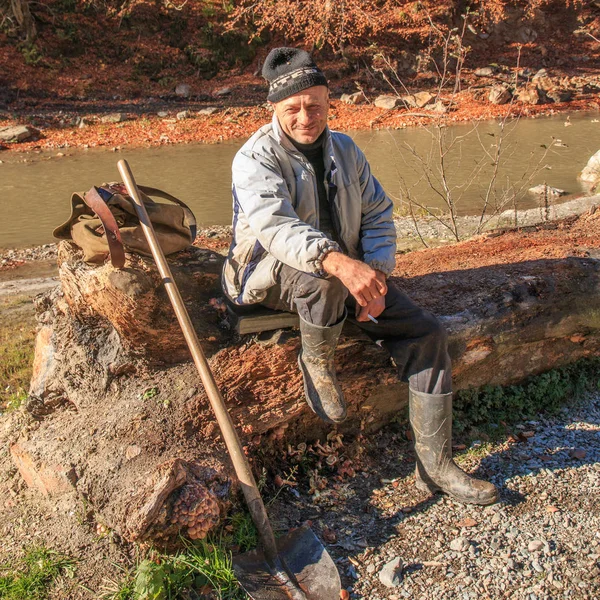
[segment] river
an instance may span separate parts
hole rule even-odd
[[[459,214],[478,214],[494,170],[492,166],[497,143],[501,143],[502,150],[495,188],[496,197],[502,194],[509,196],[514,188],[519,208],[532,208],[539,201],[525,190],[543,182],[569,192],[560,199],[568,200],[585,191],[576,178],[589,159],[600,147],[600,118],[598,113],[576,113],[509,121],[502,135],[500,123],[495,121],[452,125],[443,130],[444,141],[440,147],[437,128],[411,128],[396,130],[358,131],[349,133],[366,154],[374,173],[400,208],[406,200],[408,191],[418,203],[439,208],[443,203],[431,184],[440,189],[443,183],[440,177],[440,150],[445,153],[446,179]],[[124,148],[116,153],[108,149],[60,150],[66,155],[58,157],[58,151],[23,154],[7,152],[0,154],[0,205],[2,209],[0,224],[0,248],[17,247],[41,244],[52,241],[52,229],[68,218],[71,192],[88,190],[92,185],[118,180],[117,161],[126,157],[139,183],[164,189],[189,204],[201,225],[229,224],[231,219],[230,166],[234,155],[244,140],[211,145],[199,144],[150,148]]]

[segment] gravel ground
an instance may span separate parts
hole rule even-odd
[[[400,520],[397,527],[398,534],[375,550],[358,556],[357,581],[353,588],[355,597],[364,598],[464,598],[525,598],[532,600],[555,598],[600,598],[600,395],[576,409],[564,410],[560,418],[526,423],[526,443],[494,445],[478,465],[502,491],[501,502],[491,507],[463,506],[446,498]],[[404,566],[400,584],[394,592],[379,581],[382,566],[398,556]],[[480,461],[467,453],[462,465],[470,468]],[[395,488],[388,486],[384,493],[393,497]]]
[[[456,458],[461,467],[492,481],[502,489],[500,503],[489,507],[462,505],[438,494],[435,498],[414,489],[414,457],[404,434],[380,433],[374,443],[377,448],[372,465],[348,483],[340,484],[306,504],[304,495],[286,501],[287,516],[292,518],[294,503],[299,510],[295,516],[312,519],[314,527],[328,544],[328,549],[337,563],[350,598],[399,600],[403,598],[472,600],[502,598],[536,600],[567,598],[600,599],[600,393],[575,407],[563,409],[559,417],[521,423],[505,443],[474,445]]]

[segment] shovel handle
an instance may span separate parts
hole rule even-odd
[[[277,549],[273,532],[265,507],[233,423],[201,347],[190,318],[174,280],[171,271],[158,241],[137,187],[133,174],[126,160],[120,160],[117,166],[129,194],[133,198],[135,209],[170,300],[215,415],[247,503],[252,518],[257,528],[267,560],[274,562],[277,556]]]

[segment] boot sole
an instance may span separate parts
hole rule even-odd
[[[433,483],[428,483],[416,477],[415,486],[419,491],[428,492],[432,494],[443,493],[456,500],[462,503],[480,505],[485,506],[495,504],[499,499],[499,493],[494,494],[491,498],[483,498],[479,500],[468,499],[444,490],[440,487]]]

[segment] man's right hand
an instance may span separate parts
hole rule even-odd
[[[323,269],[328,273],[338,278],[354,297],[359,305],[365,307],[370,301],[383,296],[387,293],[387,287],[384,274],[372,268],[364,262],[353,259],[339,252],[332,251],[328,253],[323,260],[322,265]]]

